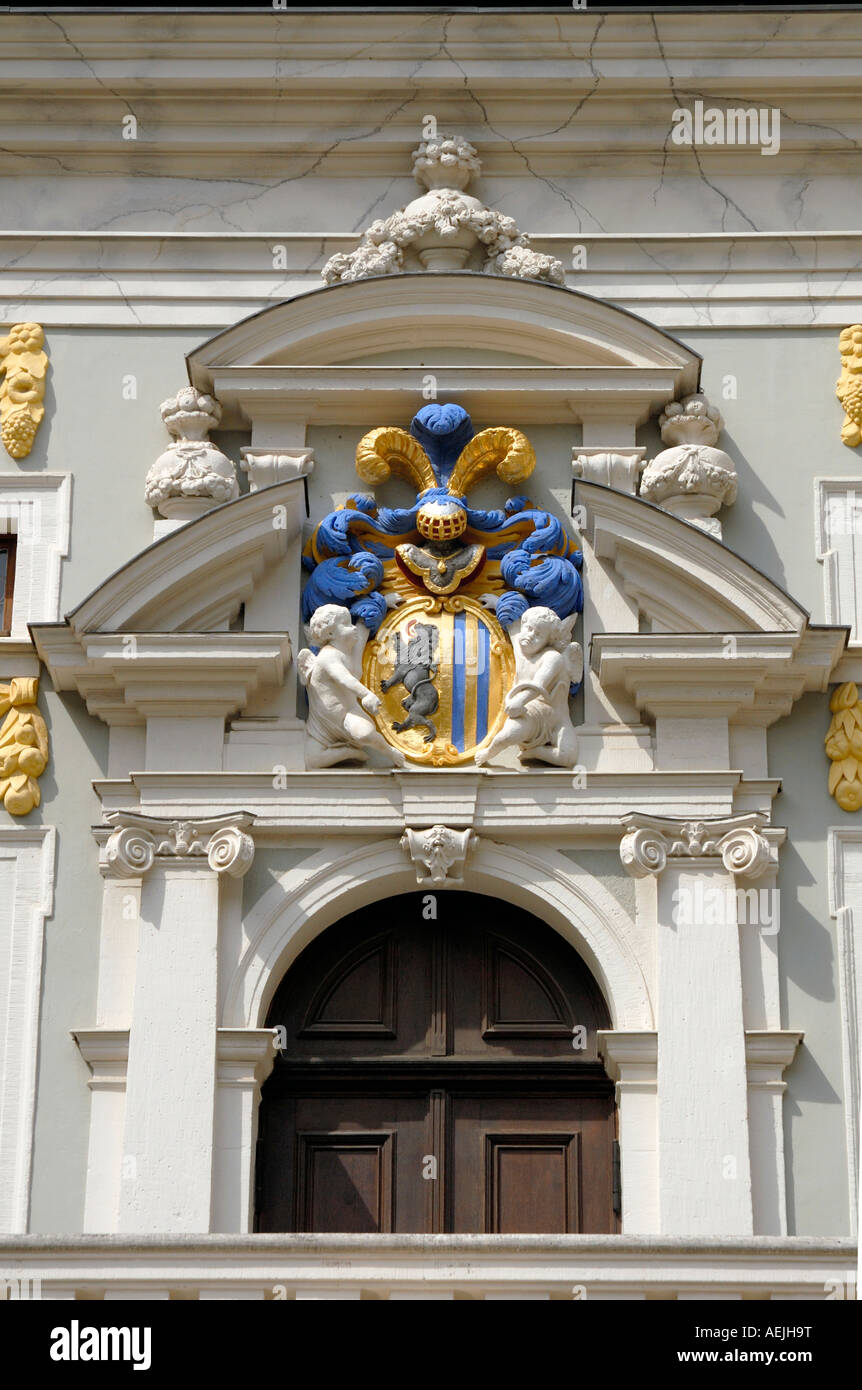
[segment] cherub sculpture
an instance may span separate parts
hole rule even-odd
[[[355,673],[356,656],[362,633],[360,626],[354,626],[349,611],[341,605],[325,604],[316,610],[307,625],[308,637],[318,650],[303,649],[297,655],[297,665],[301,682],[308,689],[309,713],[306,729],[306,765],[308,769],[325,768],[347,760],[366,761],[368,749],[375,749],[392,766],[405,767],[405,757],[382,737],[370,716],[378,712],[381,701],[375,693],[362,684]]]
[[[513,637],[516,659],[516,680],[503,702],[506,716],[502,727],[488,747],[476,753],[475,762],[482,766],[508,747],[519,746],[521,759],[531,759],[562,767],[572,768],[577,761],[578,740],[570,718],[568,702],[571,685],[580,681],[583,673],[583,657],[580,645],[570,639],[577,614],[561,619],[550,608],[538,606],[527,609],[521,620],[519,633]]]

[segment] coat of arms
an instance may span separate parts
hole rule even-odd
[[[526,481],[535,467],[535,454],[526,436],[514,428],[491,428],[474,435],[469,415],[459,406],[434,404],[421,409],[407,430],[385,426],[367,433],[357,446],[356,469],[365,483],[381,485],[395,472],[418,488],[414,505],[401,509],[381,507],[371,496],[357,494],[320,522],[305,550],[304,564],[310,574],[302,597],[305,622],[339,604],[369,640],[344,646],[343,673],[333,684],[333,700],[359,699],[359,722],[371,715],[395,760],[441,767],[486,760],[508,744],[518,744],[525,755],[566,766],[574,761],[568,706],[569,689],[582,675],[580,648],[571,641],[571,628],[582,606],[581,555],[557,518],[518,495],[497,510],[474,510],[467,492],[490,470],[512,486]],[[327,766],[369,740],[341,731],[340,757],[328,755],[319,719],[310,733],[322,746],[314,765]],[[314,652],[304,652],[299,667],[309,684]]]

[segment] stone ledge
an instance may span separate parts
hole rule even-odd
[[[852,1240],[793,1237],[696,1238],[596,1235],[371,1235],[217,1235],[137,1236],[95,1235],[62,1237],[33,1235],[0,1237],[0,1271],[7,1280],[31,1281],[39,1297],[58,1299],[127,1298],[395,1298],[401,1297],[646,1299],[706,1298],[814,1299],[855,1298],[855,1245]]]

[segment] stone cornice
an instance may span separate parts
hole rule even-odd
[[[862,51],[862,23],[855,13],[801,12],[784,15],[778,30],[772,13],[696,13],[505,12],[502,17],[464,12],[419,12],[405,31],[403,12],[343,11],[179,12],[167,26],[150,13],[3,14],[0,123],[16,126],[0,140],[10,168],[43,172],[161,172],[266,177],[276,168],[279,176],[391,174],[428,109],[428,91],[474,109],[475,126],[461,132],[474,142],[489,134],[479,123],[480,107],[491,104],[496,138],[480,151],[490,176],[569,175],[578,154],[630,162],[656,150],[674,165],[691,153],[667,145],[668,114],[676,103],[674,85],[716,101],[783,107],[782,155],[826,146],[845,162],[857,155],[858,105],[849,72]],[[722,165],[751,169],[750,151],[730,148],[708,151]],[[38,102],[50,93],[52,118],[20,119],[22,101]],[[138,142],[118,140],[119,121],[132,111],[141,124]],[[342,138],[354,109],[368,126]],[[308,132],[309,101],[315,109],[313,141]]]
[[[79,230],[0,230],[0,298],[21,318],[38,304],[38,319],[44,326],[190,327],[203,334],[228,327],[267,306],[321,287],[320,271],[331,255],[356,248],[358,233],[332,230],[250,232]],[[673,332],[696,326],[712,329],[728,326],[844,326],[857,316],[862,287],[855,234],[843,231],[733,232],[577,232],[577,243],[586,248],[586,267],[569,269],[573,234],[530,230],[531,244],[538,252],[560,258],[567,270],[567,285],[641,315]],[[272,269],[274,245],[284,246],[284,269]]]
[[[241,8],[177,11],[170,29],[147,22],[153,11],[75,10],[63,16],[63,30],[49,26],[47,15],[29,10],[4,13],[3,38],[10,54],[22,62],[37,56],[42,60],[62,58],[75,43],[86,57],[97,57],[109,73],[112,61],[126,70],[130,57],[174,60],[180,76],[193,61],[227,59],[268,61],[271,76],[273,45],[280,40],[311,63],[324,55],[334,62],[365,54],[380,63],[379,46],[398,39],[400,58],[406,61],[427,52],[437,54],[442,36],[457,54],[494,60],[544,57],[560,76],[555,48],[564,38],[570,58],[586,61],[589,55],[604,52],[643,61],[645,50],[655,45],[656,29],[649,14],[626,11],[606,15],[596,42],[596,16],[570,12],[491,10],[507,19],[490,33],[480,24],[481,12],[456,8],[446,11],[407,10],[423,18],[405,34],[402,8],[353,11],[345,6],[328,11],[302,6],[253,12]],[[769,11],[740,11],[731,27],[721,12],[656,7],[656,19],[663,50],[669,59],[715,55],[725,61],[748,58],[751,43],[761,34],[771,40],[761,59],[764,67],[802,53],[812,59],[862,57],[862,29],[854,33],[852,10],[836,27],[830,10],[812,8],[788,14],[777,33]],[[202,75],[216,85],[221,71]],[[148,78],[142,75],[135,84],[150,90]],[[88,52],[88,45],[100,45],[99,53]]]
[[[290,638],[286,633],[215,632],[74,634],[69,627],[34,625],[38,650],[58,689],[77,689],[89,711],[111,725],[142,724],[152,716],[217,717],[226,718],[244,708],[259,689],[280,687],[291,658]]]
[[[312,844],[323,837],[400,836],[406,827],[427,828],[441,822],[454,829],[472,829],[497,841],[536,839],[565,847],[572,844],[617,849],[625,815],[635,810],[654,817],[669,810],[680,820],[732,818],[737,799],[748,786],[739,772],[693,769],[689,772],[588,772],[576,775],[559,770],[418,770],[409,773],[336,769],[317,772],[281,772],[277,777],[265,772],[135,772],[129,779],[101,780],[93,784],[105,811],[147,812],[173,818],[192,818],[206,812],[248,811],[255,815],[255,837],[258,845],[294,843],[298,835]],[[763,795],[764,810],[771,798]]]
[[[680,370],[670,367],[640,367],[625,365],[575,367],[535,365],[434,367],[439,396],[454,395],[475,420],[517,417],[522,423],[573,424],[586,406],[594,411],[599,405],[616,418],[634,425],[642,424],[675,392]],[[243,418],[263,418],[268,408],[277,416],[300,414],[316,424],[364,425],[389,417],[407,417],[422,397],[414,366],[360,366],[346,364],[320,367],[280,366],[212,368],[213,389],[226,408],[226,423],[238,425]],[[471,285],[464,286],[465,299],[469,298]]]
[[[591,1298],[642,1296],[657,1289],[667,1298],[743,1297],[825,1299],[834,1285],[853,1278],[857,1247],[853,1237],[621,1235],[438,1235],[432,1243],[423,1235],[256,1234],[118,1235],[0,1235],[0,1254],[5,1268],[41,1282],[43,1296],[102,1296],[106,1288],[129,1300],[145,1292],[164,1297],[176,1289],[198,1297],[201,1290],[242,1288],[262,1299],[278,1285],[315,1294],[335,1288],[350,1297],[370,1288],[382,1296],[410,1282],[416,1292],[506,1293],[510,1296],[550,1289],[571,1300],[573,1284],[585,1285]]]
[[[792,1063],[804,1038],[804,1033],[792,1030],[745,1030],[745,1053],[749,1084],[773,1090],[777,1087],[783,1092],[785,1085],[781,1078],[784,1070]]]
[[[103,1091],[108,1090],[123,1092],[125,1090],[130,1036],[129,1029],[113,1029],[98,1027],[72,1029],[71,1034],[77,1044],[82,1056],[91,1069],[92,1074],[88,1082],[90,1089]]]
[[[598,1051],[611,1078],[616,1081],[620,1091],[627,1092],[639,1091],[648,1094],[655,1094],[657,1078],[658,1034],[654,1031],[600,1030],[598,1034]]]
[[[259,1085],[265,1080],[272,1068],[275,1057],[275,1030],[218,1027],[217,1032],[218,1083],[241,1089]],[[129,1029],[95,1028],[75,1028],[71,1032],[84,1059],[91,1068],[92,1075],[88,1083],[91,1089],[125,1091],[130,1033]]]
[[[591,665],[605,690],[625,692],[639,710],[654,717],[719,717],[743,724],[767,726],[789,713],[795,701],[807,690],[825,690],[832,678],[831,671],[844,649],[845,628],[810,628],[801,634],[782,632],[738,633],[670,633],[596,634],[591,643]]]
[[[276,1029],[231,1028],[219,1027],[217,1031],[217,1079],[220,1085],[245,1090],[259,1087],[271,1072],[276,1056]]]

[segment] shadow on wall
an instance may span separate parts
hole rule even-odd
[[[782,1026],[805,1032],[804,1042],[787,1073],[784,1117],[787,1172],[788,1225],[790,1233],[826,1235],[847,1233],[848,1218],[841,1031],[835,921],[829,915],[827,892],[827,828],[850,819],[827,793],[828,763],[822,742],[829,722],[828,695],[824,692],[807,694],[795,705],[792,715],[768,730],[770,773],[782,778],[782,791],[775,803],[775,823],[787,827],[788,839],[780,852],[778,885],[780,892],[779,977]]]
[[[775,494],[769,489],[741,451],[730,432],[726,428],[720,436],[719,445],[732,460],[738,473],[739,498],[744,502],[722,510],[721,515],[724,543],[785,590],[792,593],[792,579],[789,580],[766,521],[753,509],[757,506],[786,521],[786,514]]]
[[[108,728],[100,719],[88,713],[79,695],[57,692],[46,669],[41,666],[37,707],[45,721],[49,743],[48,763],[38,778],[41,803],[25,816],[11,818],[13,825],[52,825],[56,823],[55,804],[59,795],[72,787],[75,806],[88,825],[87,816],[98,821],[100,815],[99,804],[90,784],[94,776],[106,776],[108,764]],[[69,737],[64,726],[67,720],[75,727],[74,738]],[[83,811],[86,798],[91,802],[89,811]],[[68,767],[64,765],[67,756],[71,762]]]
[[[784,507],[743,452],[726,423],[717,445],[729,455],[737,471],[739,483],[738,501],[733,505],[720,510],[719,517],[722,525],[724,543],[773,581],[793,594],[793,580],[788,578],[785,565],[775,544],[768,522],[755,511],[755,507],[786,522]],[[645,463],[668,446],[662,441],[656,418],[654,417],[638,430],[637,443],[646,449]],[[718,393],[708,398],[726,416],[726,405]]]

